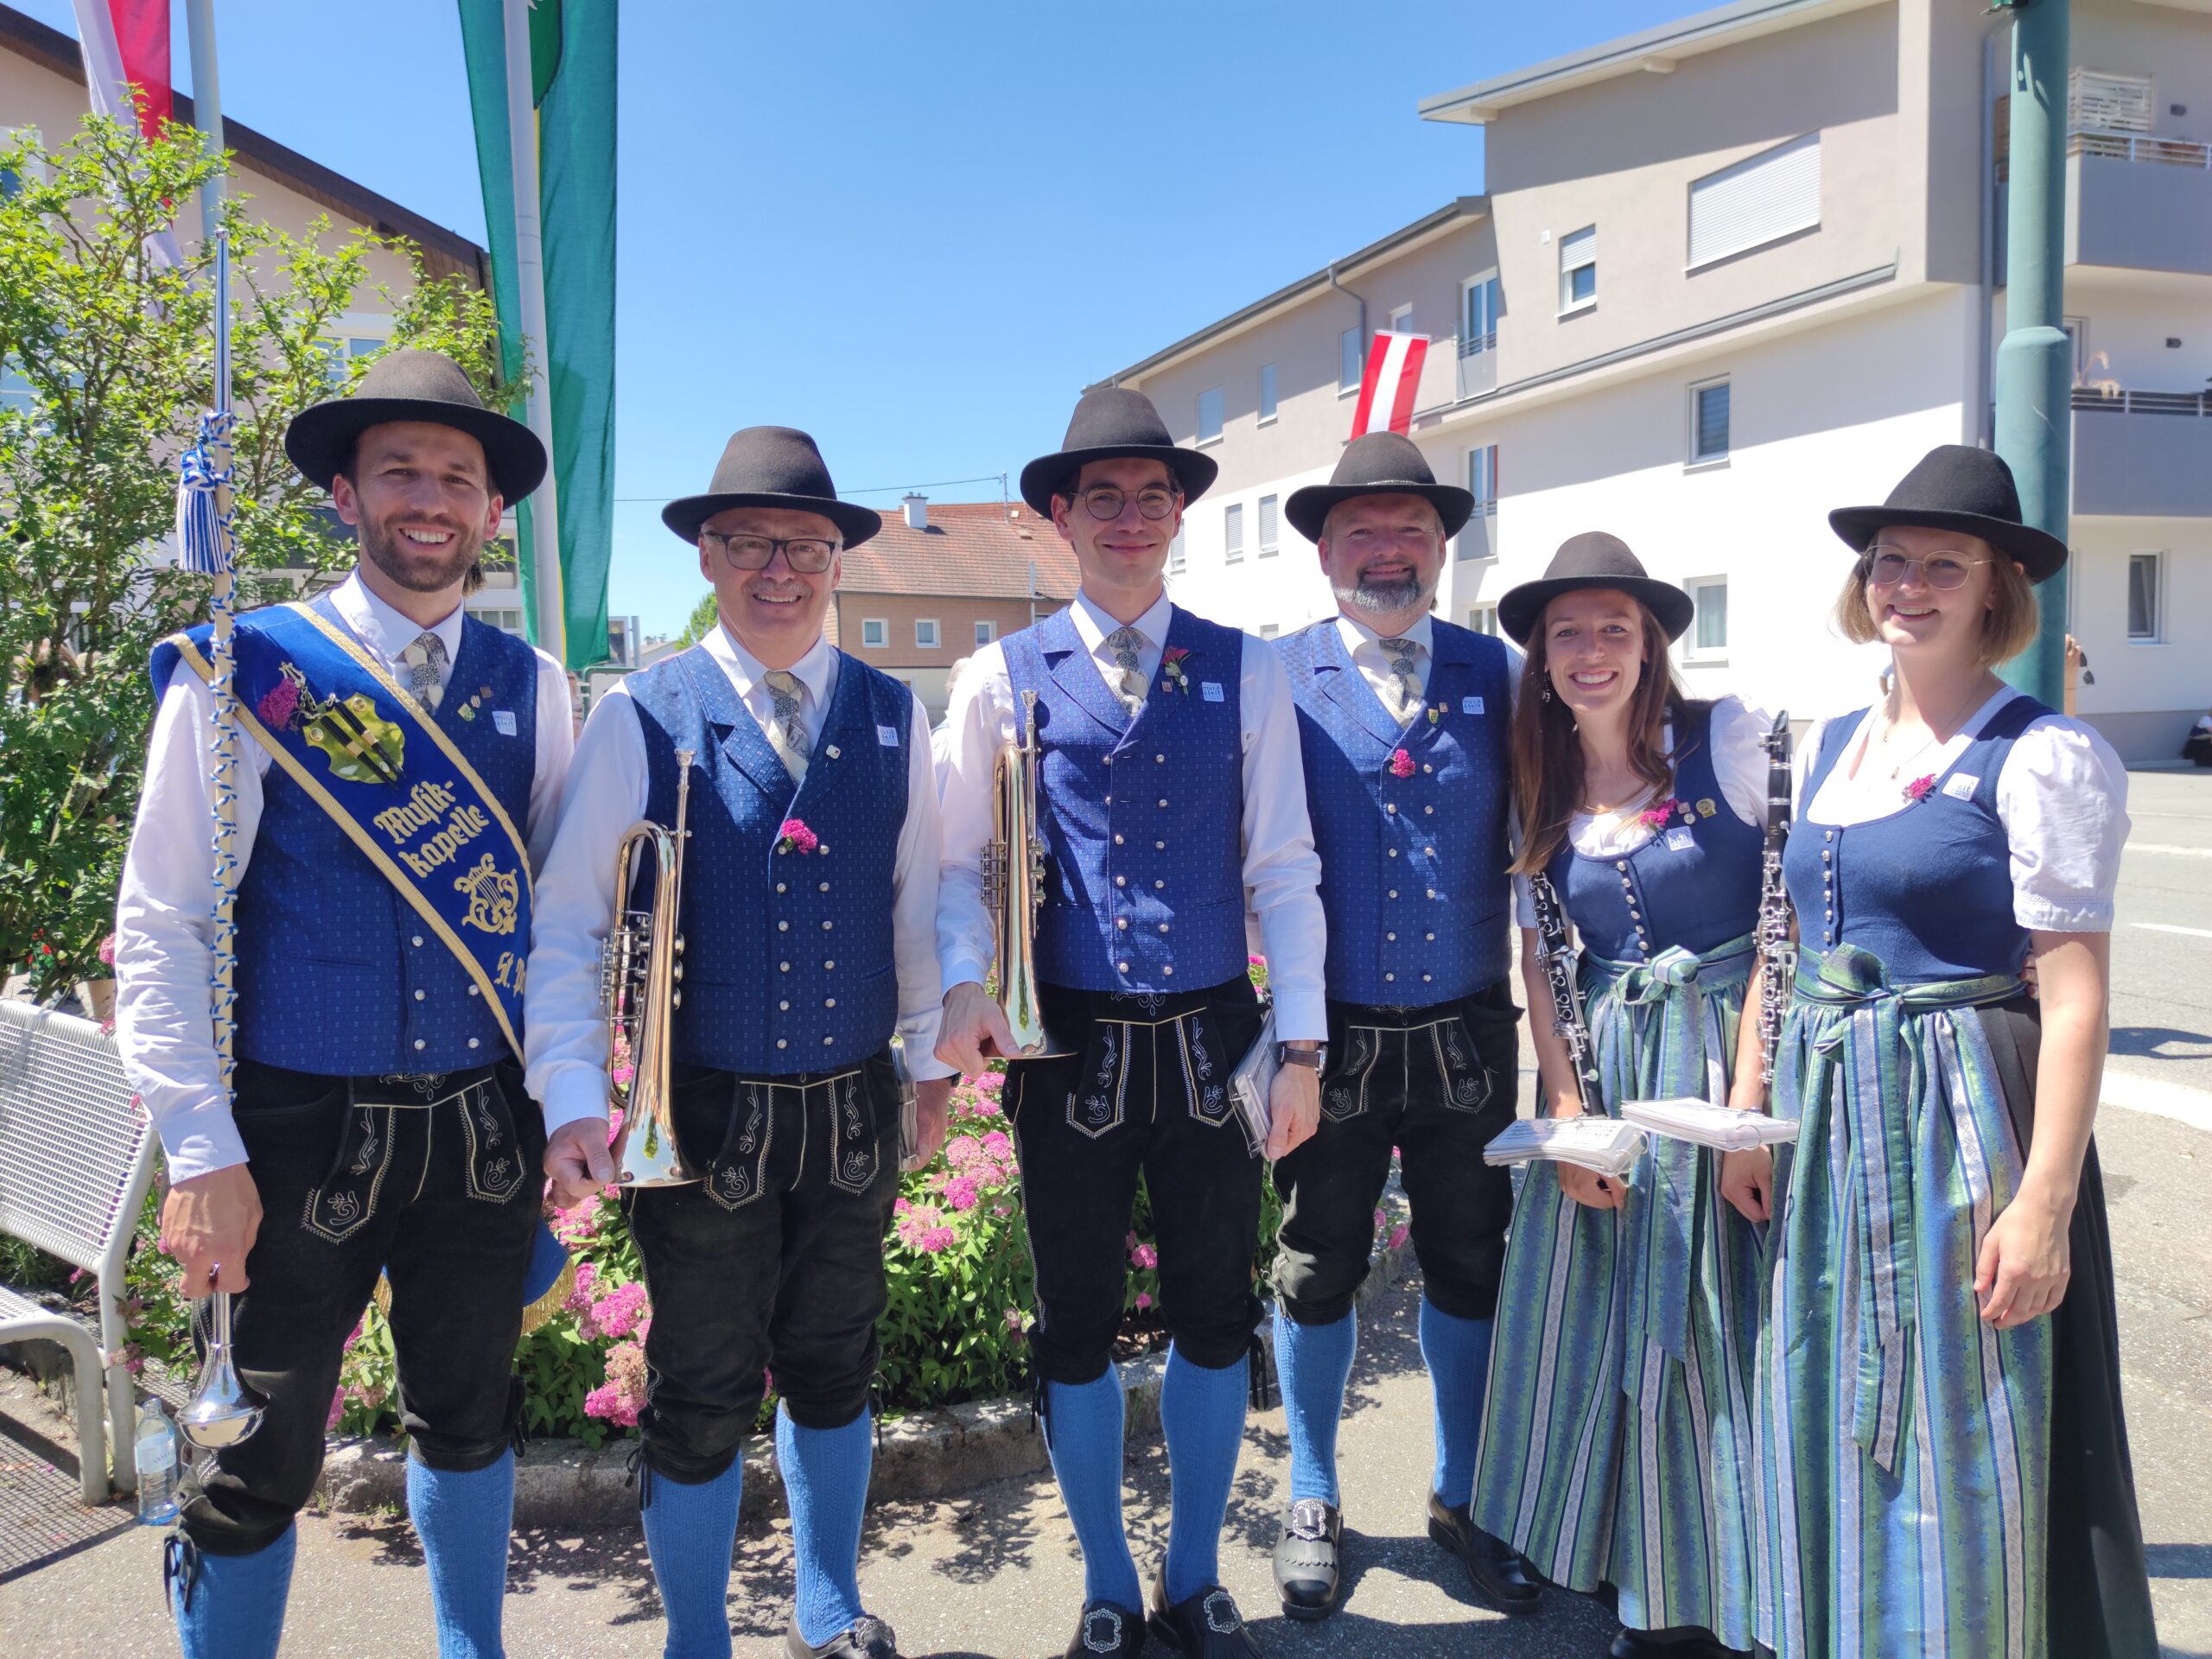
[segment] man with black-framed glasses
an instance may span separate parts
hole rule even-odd
[[[772,1365],[778,1390],[777,1455],[792,1516],[798,1593],[785,1647],[792,1659],[894,1659],[896,1637],[861,1605],[856,1564],[871,1458],[869,1399],[887,1294],[883,1249],[901,1165],[899,1090],[888,1046],[896,1029],[918,1084],[921,1157],[943,1138],[950,1070],[931,1057],[938,1019],[934,925],[940,839],[929,727],[906,687],[828,645],[823,630],[842,551],[880,529],[877,512],[839,500],[812,438],[787,428],[750,428],[733,436],[708,493],[670,503],[662,518],[698,555],[717,598],[718,624],[701,644],[626,678],[592,709],[538,893],[529,982],[528,1075],[550,1129],[545,1163],[557,1203],[571,1206],[608,1181],[608,1041],[596,960],[614,905],[616,845],[638,818],[671,827],[686,753],[690,763],[681,906],[682,982],[671,1028],[674,1135],[700,1183],[622,1192],[653,1301],[639,1482],[644,1530],[669,1623],[669,1654],[728,1655],[727,1597],[741,1480],[741,1452]]]

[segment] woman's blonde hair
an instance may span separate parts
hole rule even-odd
[[[2019,563],[1977,537],[1961,537],[1961,540],[1977,543],[1988,552],[1993,578],[1974,665],[1991,668],[2021,653],[2036,639],[2039,628],[2039,612],[2033,589]],[[1879,632],[1866,600],[1871,557],[1863,550],[1852,568],[1834,607],[1834,622],[1845,639],[1861,644],[1878,642]]]

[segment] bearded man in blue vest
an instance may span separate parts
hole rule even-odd
[[[1007,1057],[1005,1107],[1014,1126],[1037,1282],[1038,1317],[1029,1343],[1048,1446],[1085,1564],[1085,1601],[1069,1654],[1135,1655],[1150,1630],[1174,1649],[1222,1659],[1258,1652],[1218,1573],[1218,1541],[1241,1440],[1258,1304],[1252,1289],[1263,1155],[1280,1156],[1313,1133],[1322,1007],[1323,921],[1292,706],[1281,665],[1264,643],[1171,606],[1161,577],[1185,509],[1214,479],[1211,458],[1174,446],[1150,400],[1128,389],[1102,388],[1083,397],[1062,448],[1023,469],[1022,495],[1074,549],[1082,588],[1069,608],[976,652],[951,707],[943,788],[946,834],[939,950],[947,993],[939,1057],[972,1073]],[[1033,945],[1051,1055],[1019,1059],[1005,1014],[982,988],[995,953],[982,887],[996,755],[1033,711],[1047,871]],[[1124,1312],[1132,1202],[1141,1173],[1157,1232],[1161,1315],[1173,1338],[1160,1408],[1173,1478],[1166,1560],[1143,1597],[1122,1522],[1123,1403],[1110,1351]],[[1247,969],[1247,900],[1264,941],[1285,1062],[1272,1085],[1270,1141],[1248,1141],[1229,1084],[1263,1024]]]
[[[1436,1459],[1427,1506],[1430,1536],[1464,1562],[1478,1591],[1509,1615],[1535,1611],[1539,1589],[1509,1548],[1473,1527],[1468,1515],[1491,1336],[1512,1197],[1506,1171],[1484,1165],[1482,1150],[1516,1116],[1518,1012],[1509,990],[1509,720],[1514,667],[1503,644],[1429,615],[1448,540],[1471,516],[1471,494],[1437,482],[1415,444],[1385,431],[1352,441],[1328,483],[1293,493],[1286,515],[1318,548],[1339,613],[1277,641],[1295,700],[1328,928],[1329,1050],[1318,1134],[1273,1170],[1284,1209],[1275,1264],[1275,1351],[1291,1449],[1291,1501],[1274,1558],[1277,1590],[1287,1617],[1323,1619],[1338,1605],[1341,1531],[1335,1440],[1357,1336],[1355,1295],[1368,1270],[1375,1209],[1398,1150],[1424,1287],[1418,1332],[1433,1393]]]
[[[718,623],[702,643],[626,678],[591,710],[546,869],[531,961],[529,1072],[552,1130],[545,1163],[558,1203],[571,1205],[610,1180],[608,1040],[596,963],[614,906],[617,843],[639,818],[672,828],[687,753],[690,775],[679,918],[683,976],[671,1030],[673,1132],[700,1181],[622,1192],[653,1303],[639,1479],[644,1532],[668,1620],[668,1659],[730,1654],[728,1588],[741,1496],[741,1450],[774,1370],[777,1459],[791,1513],[798,1597],[785,1644],[792,1659],[895,1659],[893,1631],[863,1608],[856,1573],[873,1442],[868,1403],[887,1293],[882,1249],[900,1173],[900,1090],[889,1045],[897,1032],[918,1086],[918,1160],[931,1155],[944,1133],[950,1070],[931,1058],[939,1004],[934,932],[940,841],[928,724],[908,688],[829,645],[823,632],[842,553],[880,530],[878,513],[840,500],[813,439],[789,428],[756,426],[732,436],[707,493],[670,503],[663,521],[693,545],[716,597]],[[650,866],[626,903],[650,907]]]
[[[236,1365],[270,1402],[258,1431],[200,1463],[184,1482],[167,1582],[187,1659],[274,1659],[289,1593],[298,1510],[315,1488],[344,1349],[382,1271],[389,1279],[410,1514],[429,1570],[442,1655],[498,1655],[514,1477],[512,1358],[529,1283],[540,1209],[542,1122],[522,1090],[518,1042],[533,864],[548,842],[575,730],[562,665],[461,610],[465,583],[505,509],[537,487],[546,456],[527,428],[483,408],[459,367],[435,353],[402,349],[375,362],[348,396],[315,405],[289,425],[286,452],[359,536],[358,568],[321,598],[246,613],[235,626],[238,707],[235,1088],[226,1087],[216,1044],[211,861],[215,812],[211,648],[206,626],[163,642],[153,658],[159,709],[117,912],[118,1039],[127,1072],[162,1140],[170,1179],[162,1230],[190,1297],[232,1291]]]

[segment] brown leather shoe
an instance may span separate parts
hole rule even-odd
[[[1428,1529],[1432,1540],[1462,1560],[1478,1592],[1504,1615],[1520,1617],[1536,1612],[1542,1589],[1529,1575],[1519,1555],[1502,1541],[1474,1526],[1466,1510],[1451,1509],[1433,1491],[1428,1499]]]

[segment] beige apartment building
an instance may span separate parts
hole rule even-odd
[[[1364,340],[1387,327],[1430,339],[1412,429],[1439,476],[1465,483],[1480,505],[1454,547],[1440,603],[1453,620],[1492,629],[1497,594],[1540,571],[1558,543],[1584,529],[1611,530],[1700,601],[1679,664],[1694,695],[1730,689],[1805,718],[1864,702],[1880,664],[1876,650],[1843,642],[1827,619],[1848,557],[1824,520],[1831,506],[1877,500],[1933,444],[1989,441],[1996,343],[2003,338],[2007,19],[1959,0],[1739,0],[1732,4],[1423,99],[1419,118],[1484,126],[1485,185],[1110,376],[1150,394],[1175,432],[1217,455],[1220,481],[1190,515],[1170,570],[1179,601],[1263,633],[1287,632],[1332,608],[1312,550],[1281,518],[1284,496],[1328,474],[1347,435]],[[2074,0],[2067,151],[2066,312],[2076,353],[2071,623],[2095,671],[2080,707],[2133,759],[2169,758],[2212,696],[2212,0]]]

